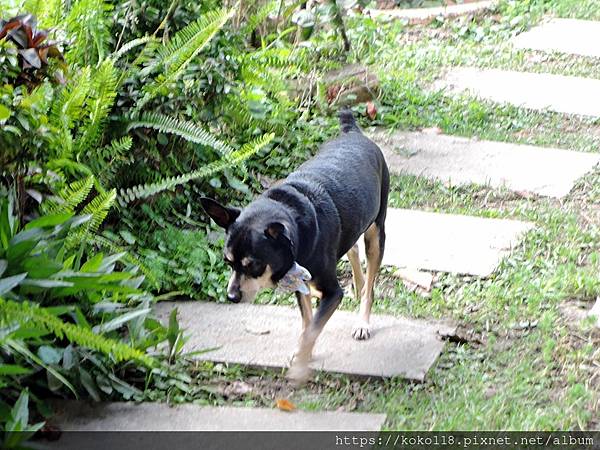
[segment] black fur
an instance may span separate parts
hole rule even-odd
[[[382,251],[385,239],[384,225],[389,187],[389,173],[383,156],[378,146],[362,134],[349,110],[340,112],[341,133],[337,138],[324,144],[316,156],[304,163],[284,180],[264,192],[237,215],[239,210],[223,207],[208,199],[203,199],[202,204],[208,214],[227,230],[226,248],[232,251],[234,258],[233,264],[234,270],[245,270],[238,262],[245,257],[250,257],[272,266],[274,284],[283,277],[295,261],[309,270],[316,286],[323,294],[323,299],[314,321],[327,320],[341,299],[342,291],[337,280],[336,269],[337,261],[349,250],[372,223],[377,223]],[[270,233],[275,227],[279,232]]]

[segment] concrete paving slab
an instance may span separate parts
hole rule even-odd
[[[482,1],[436,7],[420,8],[369,9],[368,12],[372,17],[380,17],[394,19],[404,19],[409,21],[409,23],[419,23],[430,20],[440,16],[447,18],[476,13],[494,8],[497,2],[496,0],[490,0],[486,1]]]
[[[300,311],[296,308],[268,305],[237,304],[223,304],[190,301],[186,302],[162,303],[155,306],[158,317],[166,321],[171,310],[177,306],[180,325],[187,330],[189,338],[185,346],[185,351],[212,350],[193,356],[200,360],[234,363],[254,366],[282,368],[288,367],[297,346],[301,331]],[[446,333],[452,326],[383,315],[373,315],[371,319],[372,333],[370,340],[356,341],[350,336],[357,317],[356,312],[337,310],[327,324],[317,342],[314,352],[314,360],[311,366],[317,370],[363,376],[389,377],[398,376],[419,381],[423,381],[428,370],[442,351],[444,343],[440,338],[438,332]]]
[[[417,269],[475,275],[483,277],[488,276],[494,271],[503,258],[509,254],[519,243],[523,234],[533,227],[532,223],[514,220],[482,218],[469,216],[389,208],[386,221],[386,240],[383,264]],[[361,257],[364,253],[363,240],[359,239]]]
[[[600,47],[597,42],[600,42],[600,22],[594,21],[571,19],[555,18],[526,32],[520,34],[513,39],[514,46],[518,48],[531,49],[545,51],[553,51],[570,54],[600,58]]]
[[[237,407],[211,407],[186,404],[173,407],[158,403],[146,403],[136,404],[131,402],[90,404],[72,401],[53,403],[56,414],[48,423],[62,432],[58,440],[38,442],[45,448],[68,450],[95,450],[118,449],[141,450],[187,449],[226,450],[238,448],[273,450],[287,449],[292,450],[319,450],[340,448],[333,433],[305,433],[317,431],[352,431],[354,436],[375,438],[387,417],[383,414],[332,412],[310,412],[300,411],[284,412],[276,409]],[[286,433],[273,433],[273,431],[283,431]]]
[[[275,408],[219,407],[201,406],[190,404],[171,406],[165,403],[142,403],[126,402],[92,403],[74,401],[54,402],[56,415],[48,422],[63,431],[244,431],[329,431],[340,430],[379,431],[385,420],[386,414],[355,413],[331,411],[311,412],[296,410],[289,412],[282,411]]]
[[[456,185],[473,183],[506,188],[552,197],[560,198],[568,194],[577,180],[600,162],[600,154],[586,153],[553,148],[548,148],[488,141],[421,132],[397,132],[390,134],[386,129],[367,132],[383,151],[391,172],[411,174],[439,180]]]
[[[449,71],[443,79],[434,84],[434,88],[446,88],[453,92],[468,92],[478,97],[496,102],[537,110],[548,110],[562,113],[595,117],[600,117],[600,80],[581,77],[499,70],[495,69],[455,68]]]

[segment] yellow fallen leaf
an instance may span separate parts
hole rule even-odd
[[[286,399],[278,399],[277,398],[276,403],[277,408],[283,411],[288,411],[288,412],[292,411],[296,409],[296,407],[293,403]]]

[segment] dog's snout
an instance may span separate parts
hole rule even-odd
[[[227,296],[228,300],[234,303],[238,303],[241,301],[242,295],[241,291],[237,290],[232,292],[231,291],[227,293]]]
[[[234,303],[239,303],[242,298],[242,293],[240,287],[240,278],[237,272],[233,272],[228,284],[227,291],[227,296],[228,300]]]

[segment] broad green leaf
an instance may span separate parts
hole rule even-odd
[[[46,364],[50,364],[55,365],[59,363],[62,358],[62,352],[55,348],[47,345],[43,345],[38,348],[37,353],[41,360]]]
[[[74,283],[67,281],[58,280],[50,279],[27,279],[23,281],[22,280],[21,285],[32,287],[48,288],[69,287],[73,287]]]
[[[128,253],[126,252],[121,252],[112,255],[106,256],[103,261],[101,267],[100,265],[99,271],[107,271],[106,269],[122,258]]]
[[[37,243],[43,236],[48,234],[41,228],[31,228],[33,229],[23,230],[16,234],[10,239],[9,244],[10,246],[8,250],[10,252],[10,247],[14,246],[22,242],[31,241]]]
[[[72,369],[75,364],[75,356],[74,352],[73,345],[69,344],[64,350],[63,354],[62,365],[64,369],[68,370]]]
[[[141,395],[142,391],[129,384],[117,377],[111,373],[107,373],[108,378],[113,381],[113,386],[115,390],[122,394],[125,400],[129,400],[133,395]]]
[[[44,255],[37,255],[35,256],[31,256],[25,259],[22,264],[24,269],[28,274],[28,277],[33,279],[46,278],[56,273],[62,269],[62,265]]]
[[[13,339],[9,339],[5,341],[5,343],[19,353],[33,361],[35,363],[44,368],[50,372],[74,394],[77,399],[78,397],[77,392],[71,383],[61,374],[52,367],[47,365],[38,357],[30,351],[23,345],[19,342]]]
[[[99,271],[101,265],[103,260],[103,253],[99,253],[94,256],[86,261],[82,266],[80,270],[82,272],[86,272],[91,273]]]
[[[107,394],[112,394],[113,390],[112,384],[111,383],[109,379],[105,376],[99,373],[96,377],[96,381],[99,388],[101,390]]]
[[[11,364],[2,364],[0,367],[0,375],[25,375],[29,374],[33,372],[33,370],[29,368],[17,365]]]
[[[115,318],[103,324],[94,327],[93,330],[96,333],[103,333],[111,331],[120,328],[124,324],[129,321],[141,316],[148,314],[151,310],[151,308],[143,308],[145,309],[131,311]]]
[[[72,213],[64,213],[60,214],[54,214],[46,215],[27,223],[24,229],[29,230],[27,229],[50,227],[65,223],[69,219],[72,217]]]
[[[17,401],[12,409],[11,414],[13,422],[21,424],[22,426],[21,430],[25,429],[28,423],[29,417],[29,407],[28,409],[29,393],[27,389],[22,391]]]
[[[8,262],[12,264],[19,263],[24,257],[30,253],[37,244],[37,240],[25,240],[9,246],[6,255]]]
[[[62,305],[60,306],[47,307],[46,306],[45,311],[52,314],[56,316],[60,316],[67,313],[74,311],[77,307],[73,305]]]
[[[52,372],[48,371],[46,371],[46,375],[48,386],[49,389],[53,392],[58,392],[63,387],[63,383],[57,378],[54,376]]]
[[[4,273],[8,265],[7,261],[3,259],[0,259],[0,276]]]
[[[0,122],[3,122],[7,120],[11,115],[11,111],[5,106],[1,104],[0,105]]]
[[[10,291],[19,284],[27,277],[27,273],[22,273],[17,275],[1,279],[0,280],[0,296]]]
[[[173,349],[176,341],[179,334],[179,329],[180,331],[179,324],[177,318],[178,308],[174,308],[170,313],[168,329],[167,330],[167,336],[170,348]]]
[[[82,384],[87,391],[94,400],[98,402],[101,400],[100,396],[97,389],[94,381],[91,376],[87,370],[80,366],[79,369],[80,380]]]

